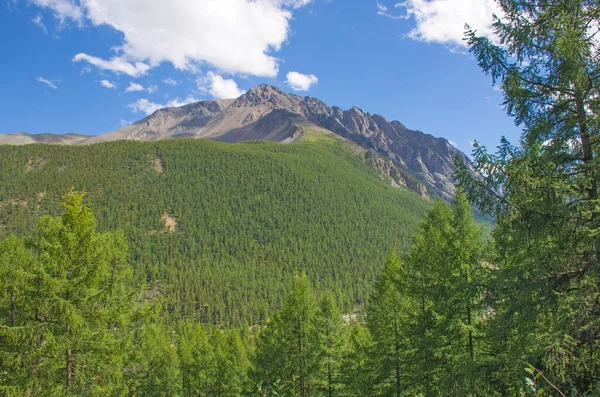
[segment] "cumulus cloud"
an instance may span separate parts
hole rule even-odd
[[[57,89],[57,87],[52,81],[42,77],[38,77],[37,81],[47,85],[49,87],[55,90]]]
[[[79,53],[73,58],[73,62],[79,62],[83,61],[93,65],[103,70],[107,70],[119,73],[123,73],[134,77],[138,77],[145,74],[150,68],[150,66],[142,62],[138,62],[132,63],[127,61],[121,57],[114,57],[109,60],[105,60],[97,57],[88,55],[84,53]]]
[[[494,14],[501,16],[501,11],[494,0],[407,0],[401,3],[396,4],[395,8],[406,14],[398,17],[414,19],[416,25],[408,35],[412,39],[420,41],[441,43],[456,46],[466,46],[464,40],[464,30],[465,24],[469,24],[471,28],[477,30],[479,35],[495,39],[492,23]]]
[[[112,89],[116,88],[116,85],[110,81],[105,79],[101,80],[98,82],[104,87],[110,89]]]
[[[142,85],[132,82],[131,81],[129,85],[126,89],[125,92],[133,92],[144,91],[145,89]]]
[[[210,72],[204,77],[197,80],[198,87],[202,92],[207,92],[216,99],[235,98],[239,97],[244,93],[233,79],[226,79],[219,75],[212,72]]]
[[[288,72],[287,77],[286,83],[295,91],[308,91],[312,85],[318,83],[318,79],[314,74],[308,75],[303,74],[296,72]]]
[[[31,0],[36,4],[53,10],[57,18],[62,20],[69,19],[97,26],[104,25],[112,27],[123,35],[123,44],[117,49],[118,56],[108,61],[85,54],[79,54],[77,60],[85,60],[101,68],[137,76],[145,73],[150,66],[155,66],[163,62],[169,62],[179,69],[195,71],[200,64],[207,64],[223,72],[272,77],[277,75],[279,62],[272,54],[279,50],[288,37],[292,10],[309,4],[312,0],[179,0],[175,8],[169,0],[48,0]]]
[[[170,101],[165,104],[159,104],[152,102],[145,98],[137,101],[128,105],[134,114],[140,112],[149,115],[160,109],[164,108],[173,107],[180,107],[192,103],[197,102],[200,100],[192,96],[189,96],[181,101],[179,98],[174,99]]]

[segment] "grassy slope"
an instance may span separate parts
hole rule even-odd
[[[233,145],[201,140],[178,140],[155,142],[124,141],[77,147],[34,145],[19,147],[0,146],[0,236],[9,231],[29,233],[41,214],[58,213],[60,196],[71,186],[86,190],[102,230],[124,229],[130,239],[130,249],[137,282],[161,287],[166,297],[165,305],[175,316],[187,316],[213,322],[226,321],[260,321],[280,305],[287,282],[295,271],[307,271],[318,290],[334,290],[344,308],[349,309],[367,297],[370,284],[391,247],[402,250],[408,246],[414,228],[430,204],[409,191],[394,189],[380,180],[376,171],[369,167],[340,140],[327,138],[326,134],[309,133],[299,144],[287,145],[265,142],[251,142]],[[174,233],[163,232],[161,216],[166,212],[178,222]],[[153,166],[163,166],[164,172],[156,171]]]

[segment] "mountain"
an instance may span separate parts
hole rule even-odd
[[[355,107],[348,110],[328,106],[317,98],[299,96],[287,93],[274,86],[261,85],[250,90],[238,98],[213,101],[203,101],[175,108],[164,108],[133,124],[107,134],[70,142],[74,144],[86,144],[122,140],[152,141],[175,138],[202,138],[231,143],[253,140],[264,140],[285,143],[296,143],[305,135],[307,130],[326,130],[357,144],[369,152],[374,165],[383,166],[388,158],[399,171],[397,181],[426,197],[430,191],[446,200],[451,200],[455,190],[453,179],[455,156],[467,161],[466,156],[444,139],[409,129],[397,121],[387,121],[383,116],[370,114]]]
[[[0,135],[0,145],[22,145],[38,143],[66,145],[70,145],[82,142],[93,137],[90,135],[84,135],[72,133],[59,135],[47,133],[41,134],[30,134],[22,132]]]
[[[432,202],[405,188],[395,188],[367,163],[384,160],[331,133],[306,128],[302,140],[292,145],[255,141],[232,144],[196,139],[170,139],[151,142],[122,140],[91,145],[44,145],[0,146],[0,240],[8,234],[31,235],[40,216],[61,214],[60,198],[72,187],[86,191],[86,200],[95,212],[100,230],[106,231],[123,230],[127,237],[136,286],[147,285],[146,296],[163,295],[165,308],[169,315],[214,323],[257,323],[269,317],[282,303],[293,274],[305,272],[320,292],[333,292],[344,309],[349,312],[368,298],[371,284],[392,248],[404,253],[410,245],[413,232]]]

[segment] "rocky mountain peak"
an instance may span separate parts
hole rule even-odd
[[[262,84],[251,89],[234,101],[231,107],[241,108],[246,107],[251,107],[266,106],[273,109],[284,109],[292,111],[298,107],[299,99],[298,97],[292,94],[288,94],[273,85]]]

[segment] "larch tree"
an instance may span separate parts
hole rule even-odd
[[[263,332],[259,335],[255,357],[256,369],[255,380],[257,384],[264,382],[269,385],[279,381],[283,384],[283,390],[292,390],[301,396],[310,396],[314,374],[313,345],[314,337],[312,324],[316,309],[315,301],[308,277],[303,274],[294,277],[288,296],[283,307],[274,317]]]
[[[381,395],[398,397],[403,393],[405,373],[406,353],[408,347],[406,343],[406,325],[410,318],[409,298],[405,290],[406,275],[398,254],[392,251],[387,258],[383,271],[376,282],[367,310],[367,323],[373,343],[373,350],[372,354],[374,366],[372,370],[375,374],[375,387]]]
[[[518,148],[503,138],[497,154],[489,154],[483,146],[475,145],[474,154],[475,176],[459,165],[459,180],[472,201],[495,217],[497,225],[494,233],[498,268],[494,273],[489,303],[493,313],[494,336],[510,351],[497,355],[496,367],[504,369],[507,381],[500,388],[507,393],[517,392],[525,387],[520,380],[524,364],[530,364],[543,373],[548,382],[546,390],[556,388],[573,394],[598,392],[598,342],[600,334],[600,208],[598,198],[600,127],[600,3],[596,0],[497,0],[503,14],[494,21],[496,40],[478,36],[476,31],[467,30],[468,45],[481,67],[504,92],[504,104],[508,113],[523,130]]]
[[[341,314],[335,302],[334,297],[330,294],[325,294],[319,302],[313,321],[313,335],[314,339],[313,343],[314,349],[312,358],[314,371],[314,387],[316,392],[320,395],[330,397],[339,396],[342,385],[341,381],[342,361],[347,344],[347,329]]]
[[[71,190],[63,199],[61,217],[42,217],[27,249],[13,237],[8,238],[2,257],[2,283],[7,286],[10,295],[12,312],[9,322],[10,328],[19,327],[22,338],[18,343],[22,355],[19,362],[20,370],[29,375],[22,389],[25,394],[35,394],[42,391],[47,395],[85,394],[90,395],[123,395],[127,390],[121,373],[125,357],[126,324],[134,300],[127,286],[131,275],[128,263],[127,243],[121,233],[101,233],[96,230],[96,221],[90,208],[83,203],[84,194]]]

